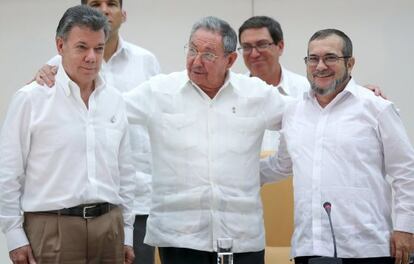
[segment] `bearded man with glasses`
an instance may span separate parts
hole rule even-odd
[[[414,217],[414,151],[397,111],[393,103],[377,96],[356,83],[351,74],[355,61],[352,52],[352,42],[346,34],[336,29],[325,29],[317,32],[310,38],[308,45],[308,55],[305,59],[308,79],[311,84],[311,89],[300,102],[290,105],[285,113],[281,133],[281,143],[277,155],[262,161],[261,166],[262,181],[286,178],[293,173],[295,226],[292,241],[292,254],[296,264],[325,263],[315,257],[334,255],[329,221],[322,205],[328,200],[332,205],[332,217],[334,224],[338,256],[344,264],[407,264],[413,249]],[[392,179],[391,183],[387,180],[386,175]]]

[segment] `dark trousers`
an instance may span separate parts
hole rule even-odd
[[[190,249],[182,248],[165,247],[161,247],[159,250],[161,262],[163,264],[217,264],[217,252],[209,252]],[[264,264],[265,251],[264,250],[257,252],[235,253],[233,257],[234,264]]]
[[[146,224],[148,216],[149,215],[136,215],[134,224],[133,241],[134,250],[135,256],[134,264],[153,264],[154,262],[154,247],[148,245],[143,243],[145,235],[146,229]]]
[[[342,260],[343,264],[394,264],[395,261],[394,258],[388,257],[380,257],[376,258],[343,258]],[[298,257],[294,258],[295,262],[295,264],[308,264],[309,259],[314,258],[317,256],[313,256],[311,257],[307,256],[305,257]]]

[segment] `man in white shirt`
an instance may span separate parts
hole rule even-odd
[[[338,257],[343,258],[343,264],[388,263],[408,263],[414,232],[414,152],[397,111],[392,103],[379,97],[360,86],[350,76],[355,61],[352,55],[352,41],[342,32],[335,29],[327,29],[316,32],[311,38],[308,45],[308,55],[305,59],[308,77],[312,90],[304,95],[304,100],[289,106],[284,116],[280,148],[277,155],[261,162],[262,182],[283,178],[293,173],[295,205],[295,228],[292,240],[292,253],[296,264],[306,264],[316,256],[333,256],[332,241],[328,218],[322,205],[328,200],[332,205],[332,216],[338,248]],[[385,176],[390,175],[392,180],[391,185]],[[391,218],[393,205],[395,217]]]
[[[217,239],[225,237],[233,239],[234,264],[264,264],[265,239],[262,208],[260,196],[259,155],[264,129],[278,129],[288,99],[260,79],[234,73],[229,70],[236,59],[237,34],[224,20],[207,16],[194,24],[187,47],[187,70],[166,75],[158,75],[125,95],[129,123],[141,123],[148,126],[153,156],[153,197],[147,225],[146,243],[159,247],[163,264],[190,264],[217,263]]]
[[[105,45],[104,55],[104,59],[102,63],[101,73],[107,84],[118,89],[121,93],[126,92],[136,87],[144,81],[160,72],[160,66],[155,56],[147,50],[126,41],[120,36],[119,31],[122,24],[126,19],[126,11],[122,8],[123,0],[81,0],[82,4],[90,6],[102,12],[108,19],[110,23],[110,33]],[[136,257],[133,264],[150,264],[154,263],[154,248],[143,243],[151,199],[151,151],[147,128],[141,125],[131,125],[129,128],[130,140],[132,152],[132,160],[136,170],[135,179],[136,184],[133,211],[135,215],[134,230],[134,250]],[[47,83],[50,87],[54,82],[54,74],[57,68],[46,65],[39,72],[37,78],[39,83]],[[60,56],[55,56],[46,64],[58,66],[60,62]]]
[[[11,260],[16,263],[132,263],[134,256],[132,245],[133,220],[132,207],[134,193],[134,170],[130,160],[128,125],[121,95],[107,84],[98,74],[103,56],[105,41],[109,33],[109,26],[105,17],[94,9],[84,6],[76,6],[67,10],[60,21],[56,33],[56,45],[62,60],[56,76],[56,83],[53,90],[34,82],[20,89],[13,98],[4,122],[0,136],[0,222],[7,239]]]
[[[239,38],[240,48],[238,49],[243,56],[244,63],[249,70],[250,75],[261,79],[270,85],[273,85],[282,94],[301,99],[304,92],[309,90],[309,82],[305,77],[290,71],[283,67],[279,62],[284,50],[284,46],[283,32],[279,23],[271,17],[263,16],[253,16],[245,21],[239,28]],[[267,130],[264,136],[262,146],[262,154],[267,155],[274,153],[278,146],[279,140],[279,132]]]

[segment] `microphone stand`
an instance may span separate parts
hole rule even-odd
[[[329,224],[330,224],[331,234],[333,239],[334,253],[334,257],[321,257],[313,258],[309,260],[309,264],[342,264],[342,259],[338,258],[337,257],[337,249],[335,236],[330,213],[331,211],[331,204],[328,202],[324,202],[323,206],[328,216]]]

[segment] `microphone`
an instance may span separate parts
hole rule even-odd
[[[326,202],[322,205],[325,210],[327,214],[330,226],[331,233],[333,241],[334,253],[334,257],[321,257],[313,258],[309,260],[309,264],[342,264],[342,259],[337,258],[337,249],[335,236],[332,223],[331,216],[331,207],[332,207],[330,202]]]

